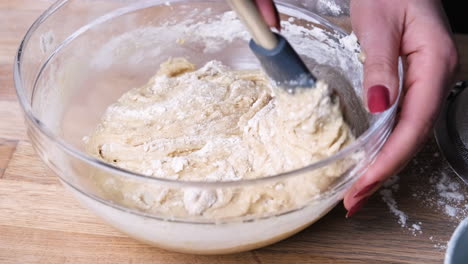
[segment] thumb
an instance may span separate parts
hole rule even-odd
[[[364,94],[368,108],[371,113],[378,113],[387,110],[395,101],[398,95],[399,80],[398,75],[398,64],[399,50],[403,25],[398,17],[402,12],[398,10],[399,6],[396,1],[374,0],[360,0],[358,1],[351,1],[351,11],[352,25],[363,49],[366,57],[364,64]]]

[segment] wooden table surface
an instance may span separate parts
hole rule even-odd
[[[363,209],[351,219],[344,219],[345,211],[340,204],[320,221],[297,235],[271,246],[250,252],[223,256],[197,256],[174,253],[151,247],[132,239],[110,227],[84,209],[70,196],[36,156],[26,136],[20,109],[15,96],[12,72],[13,59],[20,40],[31,23],[53,1],[49,0],[0,0],[0,263],[191,263],[426,263],[443,263],[444,247],[460,218],[446,216],[441,210],[414,197],[435,191],[429,176],[445,171],[451,180],[458,181],[449,170],[443,158],[436,154],[437,150],[434,140],[430,140],[419,154],[400,175],[399,191],[393,194],[399,208],[407,214],[411,223],[421,223],[422,233],[406,228],[402,228],[379,194],[375,195]],[[456,39],[461,51],[461,69],[459,79],[468,79],[468,36],[457,35]],[[461,190],[467,194],[467,189],[463,186]]]

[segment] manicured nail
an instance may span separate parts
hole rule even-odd
[[[358,210],[360,210],[367,201],[369,198],[370,197],[365,197],[362,199],[353,206],[347,213],[345,217],[348,218],[352,217]]]
[[[365,187],[354,195],[353,198],[355,198],[366,195],[367,194],[381,183],[379,181],[374,183],[368,185],[368,186]]]
[[[382,112],[386,110],[390,107],[390,94],[388,88],[382,85],[376,85],[371,87],[368,91],[367,97],[368,103],[368,107],[371,113],[378,113]]]

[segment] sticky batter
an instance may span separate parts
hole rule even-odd
[[[101,160],[127,170],[154,177],[188,181],[233,181],[260,178],[301,168],[328,157],[353,141],[354,137],[343,118],[339,103],[325,83],[319,81],[314,89],[298,91],[293,95],[271,85],[264,74],[258,70],[232,70],[217,61],[211,61],[198,69],[186,59],[174,58],[163,63],[158,72],[145,86],[128,91],[114,104],[109,107],[96,129],[86,140],[86,151]],[[340,160],[322,169],[306,172],[289,179],[256,186],[211,189],[191,188],[177,188],[139,183],[115,176],[96,175],[95,180],[99,189],[117,203],[170,217],[196,217],[219,218],[272,214],[297,208],[323,191],[353,163],[349,160]]]

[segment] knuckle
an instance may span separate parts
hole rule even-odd
[[[451,71],[455,71],[459,66],[459,57],[457,49],[453,43],[451,44],[453,45],[448,47],[447,63]]]
[[[436,108],[430,115],[424,118],[412,118],[408,116],[404,116],[399,120],[404,120],[408,125],[417,131],[419,136],[416,137],[416,140],[415,145],[418,145],[425,140],[432,130],[433,127],[438,115],[438,111]]]
[[[446,65],[449,72],[455,72],[456,70],[459,66],[459,56],[457,48],[452,38],[447,34],[445,36],[440,39],[437,46],[433,49],[437,51],[437,55],[441,61],[443,63]]]
[[[365,87],[370,87],[377,84],[384,85],[389,88],[391,92],[397,90],[399,81],[398,76],[398,57],[394,58],[390,56],[379,56],[371,55],[365,60],[364,71],[364,83]]]
[[[368,74],[373,72],[378,73],[385,73],[394,72],[396,67],[397,67],[397,60],[392,59],[387,56],[383,56],[381,55],[379,56],[370,56],[366,58],[365,65],[365,70]]]
[[[438,110],[431,114],[427,120],[423,120],[421,125],[423,129],[422,130],[422,139],[429,135],[437,119]]]

